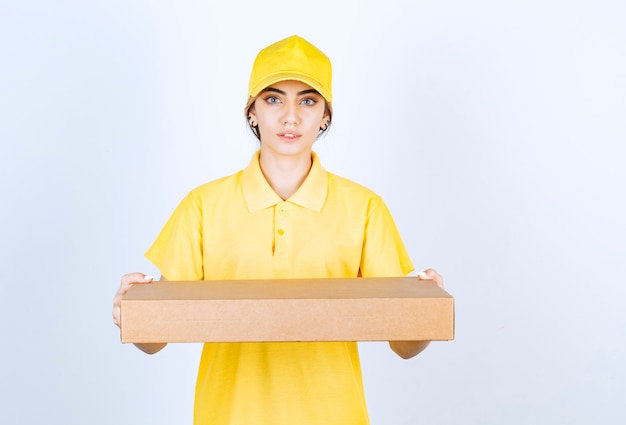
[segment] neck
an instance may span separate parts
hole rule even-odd
[[[277,157],[265,154],[261,151],[259,160],[261,169],[264,176],[274,191],[284,200],[292,196],[302,184],[306,178],[312,165],[312,156]]]

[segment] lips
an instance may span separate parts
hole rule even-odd
[[[289,141],[294,141],[300,138],[302,136],[298,133],[294,132],[286,132],[288,131],[284,132],[278,133],[278,135],[282,140]]]

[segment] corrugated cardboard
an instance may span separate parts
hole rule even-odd
[[[452,296],[431,281],[421,281],[413,277],[395,278],[365,278],[170,282],[133,285],[121,301],[121,342],[241,342],[298,341],[379,341],[402,340],[450,340],[454,338],[454,301]]]

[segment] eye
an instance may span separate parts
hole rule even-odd
[[[301,101],[301,104],[308,106],[312,106],[316,104],[317,102],[317,100],[312,98],[306,98]]]
[[[269,96],[265,98],[265,100],[266,102],[272,104],[279,103],[280,101],[280,99],[278,97],[274,96]]]

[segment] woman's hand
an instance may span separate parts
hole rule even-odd
[[[392,350],[401,357],[405,359],[408,359],[415,356],[425,349],[429,345],[430,341],[390,341],[389,344]],[[440,288],[444,289],[444,279],[437,271],[431,268],[429,268],[417,274],[419,280],[430,280],[436,283]]]
[[[440,275],[435,269],[429,268],[425,270],[424,271],[417,274],[419,280],[430,280],[434,281],[437,285],[443,289],[444,287],[444,281],[443,276]]]
[[[121,302],[122,296],[126,294],[130,287],[135,284],[142,284],[151,283],[153,280],[153,276],[148,276],[138,272],[136,273],[132,273],[122,276],[120,286],[117,292],[114,297],[113,302],[113,320],[116,326],[120,327],[120,322]]]

